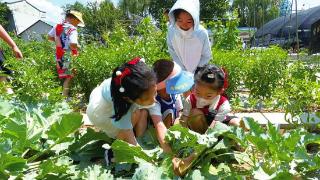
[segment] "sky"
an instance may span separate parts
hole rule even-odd
[[[63,12],[61,7],[67,4],[71,4],[77,1],[86,4],[89,2],[96,2],[94,1],[100,2],[104,0],[26,0],[41,10],[47,12],[45,20],[49,21],[47,22],[57,23],[63,20]],[[320,0],[297,0],[298,2],[298,10],[304,9],[308,9],[318,5],[320,5]],[[16,1],[18,0],[0,0],[0,2],[11,2]],[[110,0],[116,4],[117,4],[119,0]],[[295,4],[294,3],[293,10],[295,6]]]

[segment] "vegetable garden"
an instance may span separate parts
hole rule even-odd
[[[305,113],[320,116],[320,85],[315,75],[320,69],[320,58],[316,56],[300,60],[291,60],[285,51],[278,47],[273,47],[263,50],[240,50],[236,47],[225,47],[223,43],[237,42],[237,38],[232,36],[232,23],[229,30],[216,28],[218,44],[212,48],[214,59],[210,62],[224,67],[229,73],[229,86],[227,93],[231,100],[235,112],[271,111],[284,112],[291,115],[287,120],[293,128],[282,133],[270,123],[263,127],[250,118],[245,120],[248,131],[236,127],[216,126],[203,136],[177,125],[170,128],[166,136],[166,141],[172,146],[173,154],[164,154],[156,140],[154,131],[151,127],[143,138],[139,139],[140,147],[136,147],[119,140],[114,141],[94,128],[83,125],[82,114],[91,92],[96,86],[111,74],[113,68],[136,56],[144,57],[150,65],[159,58],[169,58],[165,39],[167,30],[161,31],[153,26],[147,17],[136,27],[133,35],[129,36],[125,28],[118,23],[114,31],[104,36],[105,45],[95,43],[87,44],[81,48],[80,56],[73,60],[78,73],[72,85],[72,101],[66,102],[62,99],[60,83],[56,75],[53,56],[54,46],[48,42],[24,42],[16,39],[26,58],[21,61],[8,57],[8,65],[15,71],[10,84],[1,84],[0,111],[0,179],[132,179],[179,179],[173,173],[171,160],[174,156],[185,157],[195,150],[197,157],[192,163],[192,168],[183,179],[243,179],[243,177],[251,179],[298,179],[315,178],[320,176],[320,134],[316,133],[320,126],[307,123],[298,124],[293,118]],[[117,162],[107,166],[105,165],[104,150],[112,148]],[[3,93],[6,86],[11,86],[15,93],[11,95]],[[241,98],[243,94],[247,95],[246,99]],[[309,118],[310,123],[314,120]],[[6,54],[10,54],[8,49]]]

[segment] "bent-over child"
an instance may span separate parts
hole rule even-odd
[[[240,126],[240,119],[229,116],[231,109],[230,103],[225,95],[223,95],[226,87],[227,81],[224,71],[220,68],[214,65],[209,64],[203,67],[199,67],[196,71],[194,76],[195,84],[193,92],[185,101],[183,111],[182,120],[185,124],[184,125],[188,127],[192,130],[202,134],[206,132],[209,127],[213,127],[217,122],[221,122],[229,125]]]
[[[168,129],[171,126],[175,123],[176,119],[179,119],[180,115],[180,111],[183,109],[181,97],[181,93],[182,93],[188,90],[192,87],[194,83],[192,74],[181,70],[181,67],[176,63],[170,60],[161,59],[156,61],[153,65],[153,69],[157,76],[157,94],[156,98],[157,102],[156,107],[157,111],[161,112],[161,118]],[[152,116],[151,118],[157,118]]]
[[[151,109],[154,107],[156,92],[156,77],[154,72],[139,58],[134,58],[134,59],[118,67],[113,70],[112,77],[105,80],[97,87],[92,91],[87,109],[87,114],[91,122],[98,128],[107,134],[109,137],[122,140],[134,145],[138,145],[136,138],[143,135],[147,127],[147,119],[148,113],[147,109]],[[161,120],[152,120],[156,130],[157,137],[161,146],[166,153],[171,151],[170,147],[166,144],[164,138],[167,129]]]

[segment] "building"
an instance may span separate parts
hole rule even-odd
[[[53,25],[45,21],[46,12],[43,11],[34,6],[26,0],[18,0],[20,1],[11,2],[7,2],[7,6],[8,6],[11,12],[9,16],[9,25],[8,30],[15,33],[17,35],[21,37],[22,39],[27,40],[36,40],[41,41],[43,36],[48,33],[53,26]]]

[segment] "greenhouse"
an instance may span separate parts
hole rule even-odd
[[[264,25],[256,32],[255,37],[256,41],[254,42],[256,46],[267,46],[271,44],[278,44],[283,45],[291,43],[296,41],[296,32],[298,31],[299,42],[301,43],[300,47],[309,47],[310,45],[312,33],[311,32],[311,28],[313,24],[320,20],[320,6],[316,6],[307,10],[299,11],[297,14],[293,13],[288,15],[277,18],[268,22]]]

